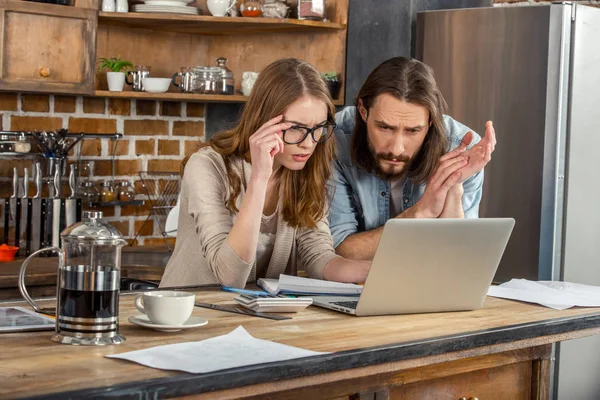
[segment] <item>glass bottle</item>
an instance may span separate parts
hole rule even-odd
[[[81,198],[83,203],[89,206],[99,202],[100,198],[98,189],[95,186],[94,182],[88,181],[84,181],[80,184],[78,196]]]
[[[217,66],[222,69],[222,77],[220,82],[219,87],[221,94],[230,95],[234,95],[234,86],[235,82],[233,73],[227,66],[227,58],[223,57],[220,57],[216,59]]]
[[[124,181],[120,183],[118,193],[118,197],[119,201],[124,202],[130,202],[134,200],[135,193],[131,182],[129,181]]]
[[[239,8],[242,16],[247,17],[262,17],[262,0],[242,0]]]
[[[104,203],[112,202],[116,200],[116,194],[113,187],[113,183],[110,181],[106,181],[101,184],[100,196],[100,200],[103,204]]]
[[[303,20],[319,20],[321,21],[325,19],[325,0],[298,0],[298,19]]]

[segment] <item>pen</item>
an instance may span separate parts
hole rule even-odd
[[[255,290],[250,290],[234,288],[232,287],[222,286],[222,290],[235,293],[251,295],[266,295],[270,294],[265,291]]]

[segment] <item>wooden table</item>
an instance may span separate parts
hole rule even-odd
[[[286,399],[335,399],[378,390],[395,399],[454,399],[476,397],[480,399],[546,399],[549,380],[551,343],[600,333],[600,309],[575,309],[559,311],[533,305],[488,297],[482,310],[470,312],[370,317],[355,317],[313,307],[295,315],[291,320],[276,321],[198,308],[193,313],[209,320],[208,326],[174,333],[161,333],[130,324],[126,318],[135,314],[132,295],[121,295],[120,331],[128,340],[120,346],[82,347],[57,344],[49,340],[51,331],[0,335],[0,398],[44,397],[53,399],[110,397],[149,398],[176,397],[218,399],[251,398]],[[334,353],[296,360],[252,366],[206,374],[190,374],[149,368],[127,361],[104,358],[104,355],[187,341],[196,341],[228,333],[241,324],[255,337],[308,349]],[[196,292],[198,301],[229,304],[234,295],[214,288],[205,288]]]

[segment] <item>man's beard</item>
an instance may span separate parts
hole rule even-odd
[[[396,155],[392,153],[377,153],[369,141],[369,148],[372,161],[371,163],[372,167],[372,172],[382,180],[395,180],[404,176],[408,170],[411,158],[405,155]],[[404,163],[401,165],[394,165],[390,163],[385,163],[389,166],[384,169],[381,164],[386,160],[391,160]]]

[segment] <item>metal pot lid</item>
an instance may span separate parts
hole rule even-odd
[[[99,242],[99,244],[109,244],[122,245],[126,243],[121,234],[116,228],[102,220],[103,212],[85,211],[83,213],[83,220],[66,228],[66,229],[61,232],[61,239],[69,241],[88,241]]]

